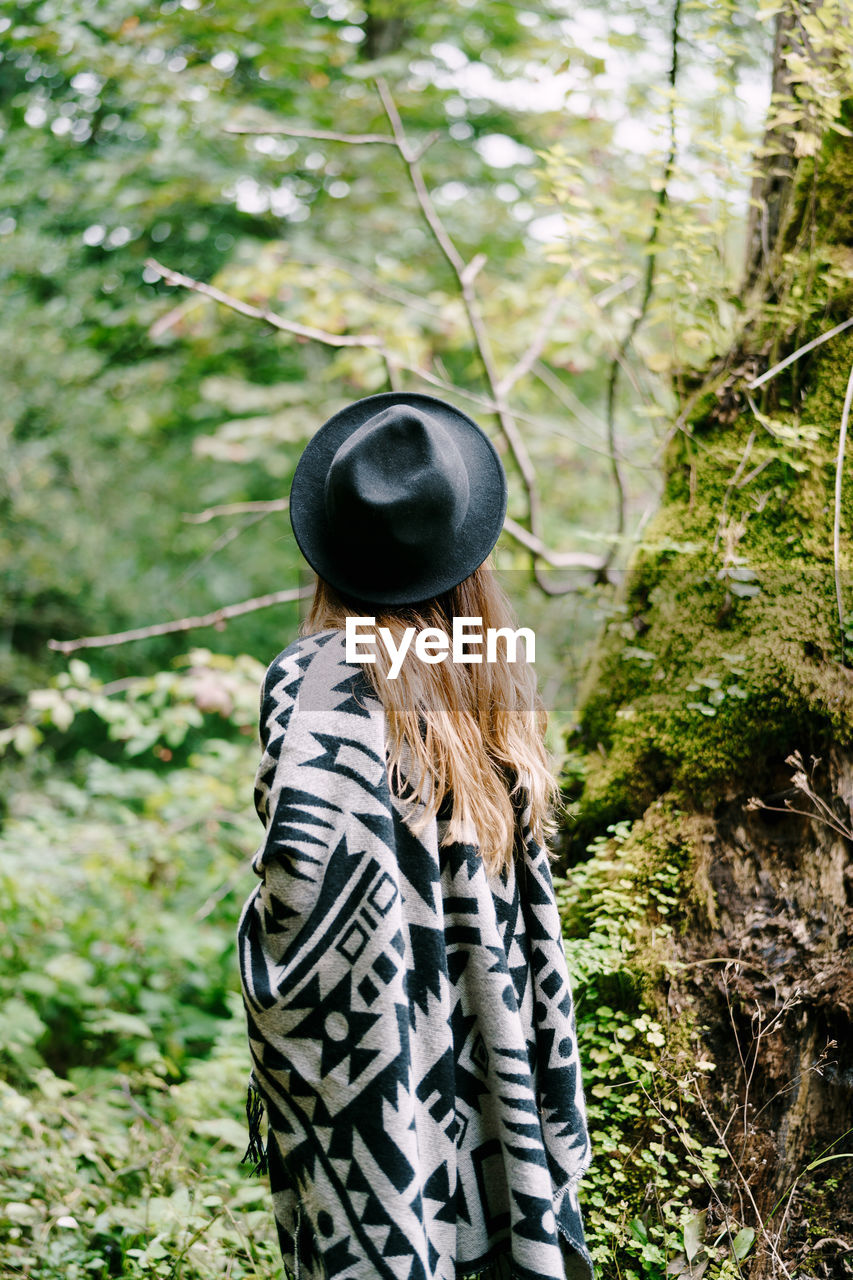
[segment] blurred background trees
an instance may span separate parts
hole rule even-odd
[[[305,324],[339,333],[380,332],[403,362],[431,369],[463,392],[484,393],[483,379],[451,270],[429,234],[396,151],[276,134],[276,126],[351,134],[390,133],[374,79],[385,76],[415,145],[439,132],[421,161],[435,205],[465,260],[486,254],[476,287],[502,372],[529,343],[552,296],[565,299],[548,328],[541,361],[518,389],[552,543],[600,553],[619,525],[606,428],[609,369],[619,355],[617,457],[629,532],[658,488],[655,450],[673,393],[660,377],[671,366],[699,363],[730,334],[735,320],[749,160],[768,92],[767,25],[736,6],[682,7],[677,18],[680,87],[671,92],[672,6],[571,12],[562,6],[450,5],[439,16],[426,4],[367,8],[275,3],[247,14],[241,6],[7,5],[0,85],[5,116],[2,237],[3,339],[11,395],[4,406],[4,505],[12,532],[3,552],[3,681],[12,694],[46,662],[45,641],[196,613],[293,582],[297,563],[286,517],[192,526],[182,513],[223,503],[281,497],[304,440],[340,403],[387,387],[384,363],[371,351],[324,349],[234,317],[169,288],[143,267],[147,256]],[[288,612],[252,618],[204,640],[216,648],[270,654],[293,625]],[[98,669],[117,675],[166,662],[180,643],[102,652]],[[619,348],[642,300],[644,272],[654,261],[655,291],[629,353]],[[659,212],[654,259],[645,252]]]

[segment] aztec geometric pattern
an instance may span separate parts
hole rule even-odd
[[[453,1280],[476,1273],[511,1276],[516,1280],[592,1280],[576,1189],[590,1155],[569,982],[547,855],[530,837],[522,842],[509,872],[489,877],[475,845],[440,845],[442,822],[413,834],[387,784],[384,713],[361,669],[345,663],[342,631],[328,631],[296,641],[271,664],[264,683],[261,716],[262,757],[254,799],[267,833],[252,865],[261,881],[244,906],[237,937],[255,1086],[267,1107],[267,1160],[280,1246],[286,1269],[301,1280]]]

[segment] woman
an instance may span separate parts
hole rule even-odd
[[[495,448],[473,420],[433,397],[395,392],[355,402],[329,420],[308,444],[294,476],[289,507],[294,535],[319,580],[302,636],[273,662],[264,681],[260,727],[264,751],[254,798],[267,835],[252,864],[262,881],[245,905],[239,929],[241,971],[252,1059],[250,1153],[269,1173],[282,1256],[290,1274],[310,1280],[451,1280],[472,1274],[491,1280],[588,1280],[592,1274],[576,1193],[589,1153],[571,997],[544,837],[554,788],[542,743],[543,717],[530,667],[499,642],[490,656],[472,640],[454,655],[442,640],[463,617],[468,634],[512,626],[511,614],[485,563],[499,535],[506,510],[506,480]],[[348,662],[347,617],[370,639]],[[260,1105],[268,1110],[267,1150],[259,1148]]]

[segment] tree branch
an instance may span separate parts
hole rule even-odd
[[[597,572],[601,569],[602,561],[601,556],[583,552],[561,552],[553,551],[546,547],[541,540],[510,517],[505,517],[503,531],[513,538],[537,557],[541,558],[554,568],[567,569],[583,569]]]
[[[339,335],[287,320],[271,310],[254,307],[214,287],[166,267],[152,258],[148,258],[145,265],[156,272],[169,284],[184,287],[211,299],[249,318],[259,320],[275,328],[303,338],[320,342],[333,347],[346,347],[377,348],[382,346],[381,340],[376,335]]]
[[[225,132],[234,134],[270,136],[281,135],[297,138],[335,142],[350,145],[366,145],[381,144],[398,147],[396,139],[386,134],[367,133],[363,134],[346,134],[333,131],[313,129],[305,126],[291,126],[281,123],[270,127],[257,126],[225,125]],[[415,160],[419,160],[441,135],[440,130],[433,130],[419,146],[410,149],[410,154]]]
[[[554,568],[575,568],[597,571],[601,565],[601,557],[591,553],[554,551],[545,546],[542,541],[510,517],[506,517],[502,531]],[[286,499],[276,499],[266,502],[238,503],[209,508],[198,513],[184,513],[184,520],[193,523],[204,523],[215,518],[250,512],[261,515],[286,509],[288,503]]]
[[[485,263],[485,255],[479,254],[466,265],[452,240],[434,206],[415,155],[410,147],[401,118],[386,82],[380,76],[376,82],[383,105],[424,217],[437,243],[457,277],[468,320],[501,428],[519,472],[526,492],[531,530],[538,538],[540,531],[540,504],[533,464],[501,387],[489,340],[473,286],[474,278]],[[534,558],[534,571],[539,587],[549,595],[561,594],[542,579]]]
[[[198,513],[184,513],[182,518],[185,522],[201,524],[218,517],[255,513],[264,514],[287,510],[289,505],[289,498],[264,501],[249,501],[221,505],[208,508]]]
[[[498,392],[505,397],[516,383],[529,373],[541,355],[551,330],[566,300],[560,295],[555,293],[545,308],[533,339],[527,349],[514,367],[498,383]]]
[[[748,390],[753,391],[771,379],[802,356],[849,328],[853,323],[853,317],[850,317],[799,348],[781,361],[775,364],[762,375],[747,384]]]
[[[194,616],[106,635],[84,637],[68,641],[48,640],[48,648],[66,655],[81,649],[109,647],[168,634],[178,633],[212,626],[222,630],[228,620],[278,604],[291,603],[313,594],[313,587],[279,591],[220,608],[204,615]]]
[[[598,438],[606,427],[606,422],[587,407],[544,360],[540,359],[534,363],[533,371],[536,377],[551,391],[552,395]],[[606,451],[578,440],[579,444],[609,456]],[[620,454],[621,459],[630,465],[638,465],[625,458]]]
[[[230,545],[247,530],[266,518],[267,512],[256,512],[250,514],[243,520],[220,533],[206,551],[197,557],[180,575],[174,583],[173,590],[179,591],[207,565],[213,557]]]
[[[380,144],[396,146],[395,140],[391,135],[370,133],[358,134],[346,134],[301,126],[294,126],[278,123],[270,126],[255,126],[228,124],[224,125],[224,131],[231,134],[271,136],[280,135],[298,138],[337,142],[352,145],[367,145]]]

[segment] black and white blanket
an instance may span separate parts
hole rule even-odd
[[[476,846],[456,843],[442,848],[439,820],[415,837],[386,781],[384,712],[360,669],[345,662],[343,632],[328,631],[294,642],[270,665],[264,684],[261,714],[262,757],[254,799],[267,833],[252,866],[262,881],[246,902],[239,926],[240,963],[256,1094],[266,1106],[269,1126],[266,1155],[281,1249],[286,1268],[299,1280],[453,1280],[473,1273],[531,1280],[590,1280],[592,1272],[577,1195],[578,1182],[590,1159],[569,981],[547,855],[530,837],[522,841],[510,872],[488,877]]]

